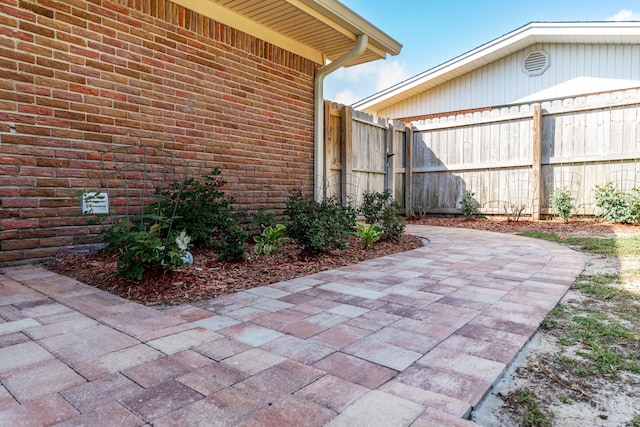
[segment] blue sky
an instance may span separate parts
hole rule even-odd
[[[338,70],[325,79],[324,98],[346,104],[350,104],[406,79],[443,63],[533,21],[592,21],[615,20],[640,20],[640,2],[636,0],[548,0],[526,1],[502,0],[469,1],[453,0],[447,1],[423,0],[341,0],[341,2],[403,45],[401,53],[384,60]]]

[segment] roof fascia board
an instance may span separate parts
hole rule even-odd
[[[259,24],[254,21],[236,13],[213,2],[208,0],[171,0],[172,2],[210,18],[216,21],[240,30],[263,40],[286,49],[316,63],[324,65],[324,53],[310,47]]]
[[[290,0],[286,0],[286,1],[318,20],[323,22],[346,37],[354,41],[354,45],[358,35],[363,34],[369,35],[365,32],[357,32],[358,30],[354,27],[348,29],[346,26],[339,23],[334,19],[329,18],[326,13],[323,14],[324,11],[317,7],[315,8],[306,4],[304,1]],[[386,52],[383,50],[370,43],[369,42],[367,48],[375,53],[382,58],[386,58]],[[313,5],[317,6],[315,1],[310,1]],[[337,58],[329,58],[334,60]]]
[[[358,35],[365,34],[369,37],[369,49],[380,52],[383,59],[387,54],[396,55],[401,51],[402,45],[397,41],[386,34],[378,28],[338,1],[332,0],[286,0],[298,7],[315,16],[309,9],[313,10],[320,16],[324,18],[323,21],[352,38],[355,41]],[[339,27],[347,29],[351,34],[344,33]],[[304,9],[300,4],[305,4],[308,8]]]

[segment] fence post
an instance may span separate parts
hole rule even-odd
[[[340,145],[342,163],[341,172],[341,203],[346,206],[348,202],[348,196],[349,184],[347,180],[352,178],[353,173],[352,170],[353,165],[352,156],[352,132],[353,110],[350,106],[343,105],[341,114]]]
[[[406,149],[405,158],[405,215],[408,216],[412,215],[413,209],[412,205],[413,195],[412,177],[413,169],[413,129],[410,124],[405,126],[405,145]]]
[[[393,120],[387,119],[385,122],[387,127],[385,136],[386,140],[385,153],[385,160],[386,180],[385,187],[390,191],[393,197],[395,186],[395,163],[393,157],[395,155],[394,132],[394,125]]]
[[[541,198],[543,181],[541,164],[542,150],[542,109],[540,104],[533,104],[532,135],[532,146],[533,150],[532,157],[532,176],[534,185],[534,189],[532,213],[532,220],[540,220],[541,208]]]

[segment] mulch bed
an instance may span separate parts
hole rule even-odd
[[[521,220],[517,221],[475,218],[465,218],[457,217],[453,218],[435,217],[412,217],[407,220],[408,223],[426,225],[467,228],[503,233],[536,232],[545,232],[576,235],[582,234],[587,235],[636,234],[640,232],[640,225],[620,224],[613,224],[603,221],[592,219],[573,220],[566,222],[559,220],[543,220],[539,221]]]
[[[115,276],[117,261],[115,255],[104,252],[77,255],[61,253],[51,261],[49,267],[56,272],[73,277],[82,282],[147,305],[170,305],[200,301],[241,290],[265,285],[304,276],[328,269],[337,268],[366,260],[413,249],[423,245],[422,240],[416,236],[406,235],[398,241],[380,241],[367,250],[363,250],[359,239],[351,236],[347,249],[314,256],[304,256],[292,241],[284,245],[276,253],[269,256],[254,254],[252,244],[248,248],[246,260],[238,262],[218,262],[213,252],[206,250],[193,250],[194,264],[174,271],[157,270],[148,272],[139,284]],[[607,235],[640,233],[640,225],[611,224],[593,220],[577,220],[566,223],[561,221],[520,221],[454,218],[420,217],[408,219],[407,223],[452,227],[463,227],[503,233],[513,233],[525,231],[542,231],[563,234]]]
[[[194,264],[173,271],[160,269],[147,272],[142,281],[138,283],[115,276],[117,259],[114,254],[101,251],[88,254],[60,254],[51,260],[49,268],[61,274],[72,277],[82,282],[146,305],[170,305],[193,302],[214,298],[220,295],[301,277],[321,271],[341,267],[362,261],[417,248],[423,245],[422,239],[408,234],[397,241],[379,241],[367,250],[363,249],[358,238],[350,237],[347,249],[314,256],[305,256],[292,242],[288,242],[271,255],[255,255],[252,244],[248,249],[246,259],[238,262],[219,262],[212,251],[200,249],[191,250],[194,257]]]

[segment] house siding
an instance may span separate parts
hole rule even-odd
[[[80,1],[67,2],[0,0],[0,264],[47,258],[63,247],[90,247],[96,243],[98,228],[81,215],[78,191],[101,189],[101,153],[117,147],[144,145],[170,150],[180,157],[202,162],[206,170],[218,166],[245,198],[239,204],[255,203],[254,193],[266,192],[254,179],[257,175],[269,182],[268,203],[281,203],[292,188],[313,187],[313,79],[320,65],[164,0]]]
[[[413,118],[448,112],[463,111],[512,105],[582,95],[592,93],[621,90],[640,86],[640,45],[606,44],[538,44],[518,51],[502,59],[486,65],[399,103],[375,112],[379,116],[409,121]],[[526,54],[541,49],[549,55],[550,67],[540,76],[531,77],[523,72],[522,61]]]

